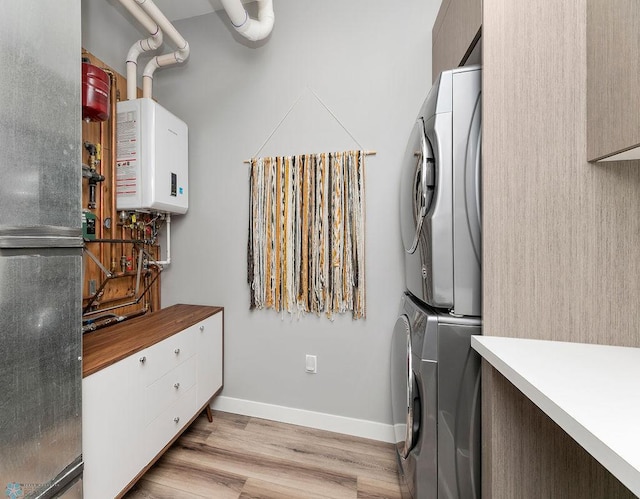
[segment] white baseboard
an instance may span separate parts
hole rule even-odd
[[[358,419],[299,409],[222,396],[217,396],[213,401],[211,405],[213,409],[222,411],[297,425],[386,442],[394,442],[393,425]]]

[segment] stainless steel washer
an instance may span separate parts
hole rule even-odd
[[[400,311],[393,333],[391,357],[391,372],[392,406],[398,464],[407,496],[416,499],[471,499],[480,497],[480,358],[470,345],[470,336],[482,333],[479,318],[458,318],[431,308],[414,299],[410,294],[402,296]]]

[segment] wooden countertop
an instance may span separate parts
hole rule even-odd
[[[223,307],[178,304],[143,316],[83,335],[83,377],[88,376],[118,361],[165,339],[201,321],[210,316],[223,311]]]
[[[531,400],[636,495],[640,496],[640,432],[637,425],[640,420],[640,395],[638,391],[638,380],[640,376],[640,348],[501,337],[472,336],[471,346]]]

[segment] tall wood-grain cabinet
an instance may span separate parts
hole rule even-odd
[[[464,65],[479,41],[481,33],[482,17],[482,0],[443,0],[432,30],[432,78],[434,82],[440,72]]]
[[[190,305],[176,305],[104,330],[88,334],[84,341],[83,420],[84,496],[89,499],[111,498],[121,496],[208,405],[212,397],[223,387],[223,312],[222,308]]]
[[[606,160],[640,159],[640,2],[636,0],[587,0],[587,155],[589,161]]]

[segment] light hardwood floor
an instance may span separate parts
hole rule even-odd
[[[215,411],[212,424],[202,414],[192,425],[145,475],[138,482],[124,498],[129,499],[170,498],[261,499],[317,499],[321,498],[350,499],[401,499],[393,445],[385,443],[261,419]]]

